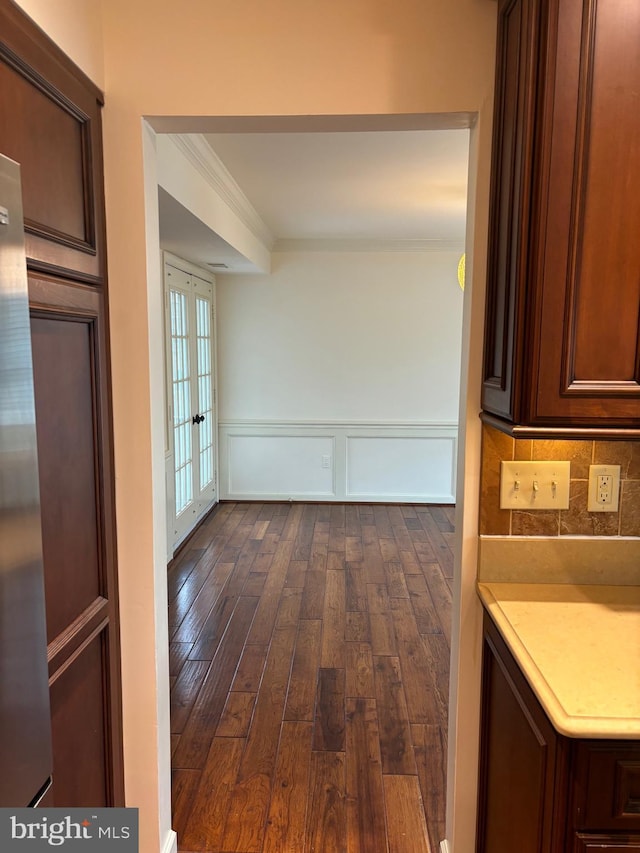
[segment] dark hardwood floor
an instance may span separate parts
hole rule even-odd
[[[421,506],[226,503],[219,505],[168,572],[169,600],[174,823],[180,851],[216,853],[384,853],[437,853],[444,834],[444,812],[451,598],[453,507]]]

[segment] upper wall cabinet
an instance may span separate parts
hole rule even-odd
[[[640,4],[635,0],[500,0],[484,367],[483,408],[500,425],[518,434],[543,430],[571,433],[585,429],[638,430],[640,423]]]
[[[30,24],[15,6],[3,2],[3,14],[11,19],[11,26],[0,32],[0,152],[21,164],[26,249],[30,268],[46,273],[70,275],[75,279],[91,284],[104,279],[103,243],[104,239],[100,108],[103,96],[61,53],[55,60],[44,36],[37,45],[30,36]]]

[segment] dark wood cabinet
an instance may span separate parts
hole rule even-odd
[[[490,617],[485,612],[484,624],[481,741],[478,815],[477,853],[580,853],[594,849],[612,851],[640,849],[640,742],[629,741],[573,739],[557,734]]]
[[[631,0],[500,0],[499,15],[484,365],[483,410],[499,426],[514,425],[535,428],[637,430],[640,423],[640,245],[636,235],[640,232],[640,51],[640,5]]]
[[[0,151],[20,163],[24,205],[39,466],[53,746],[53,788],[47,803],[58,807],[123,805],[122,733],[110,383],[108,351],[101,132],[101,93],[12,2],[0,0]]]

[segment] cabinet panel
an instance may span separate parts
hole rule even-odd
[[[104,642],[106,638],[104,630],[90,641],[51,684],[52,737],[53,741],[53,796],[55,807],[111,806],[107,765],[107,752],[108,742],[105,738],[108,714],[105,687],[108,683],[105,670]]]
[[[556,767],[557,736],[520,674],[508,665],[506,657],[499,650],[502,643],[491,624],[486,622],[483,667],[483,698],[482,743],[478,838],[477,853],[539,853],[559,849],[553,846],[554,796],[553,790]]]
[[[577,787],[574,807],[576,828],[623,830],[640,832],[640,744],[596,741],[579,744],[576,757],[576,773]]]
[[[535,0],[509,0],[500,4],[498,23],[498,56],[496,76],[496,103],[492,165],[493,180],[492,185],[488,279],[488,304],[485,338],[484,390],[485,406],[509,419],[514,416],[514,383],[517,372],[518,354],[514,347],[520,333],[521,303],[524,297],[517,285],[524,274],[526,258],[526,237],[530,204],[532,147],[535,94],[535,46],[538,38]]]
[[[20,11],[3,0],[2,16],[6,23],[0,31],[0,151],[21,164],[26,248],[31,267],[47,271],[62,270],[66,276],[73,273],[82,281],[96,282],[104,278],[103,247],[103,210],[101,128],[100,111],[101,95],[94,85],[66,58],[54,57],[55,48],[41,33],[34,35],[35,28]]]
[[[94,408],[93,345],[93,319],[55,314],[31,317],[39,462],[48,642],[53,640],[103,592],[100,575],[101,550],[97,520],[98,495],[96,490],[95,453],[96,420]]]
[[[554,110],[549,119],[549,179],[541,206],[541,219],[548,217],[540,236],[540,266],[536,285],[542,293],[537,378],[531,385],[531,422],[559,419],[577,423],[630,422],[640,414],[640,354],[638,344],[640,309],[640,246],[634,236],[640,227],[640,200],[636,188],[640,180],[640,114],[635,103],[640,76],[640,58],[636,49],[640,32],[640,8],[626,0],[598,3],[594,0],[568,0],[558,5],[556,82],[546,97]]]

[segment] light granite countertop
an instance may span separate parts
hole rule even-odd
[[[570,737],[640,739],[640,587],[566,584],[478,583],[479,595],[557,731]]]

